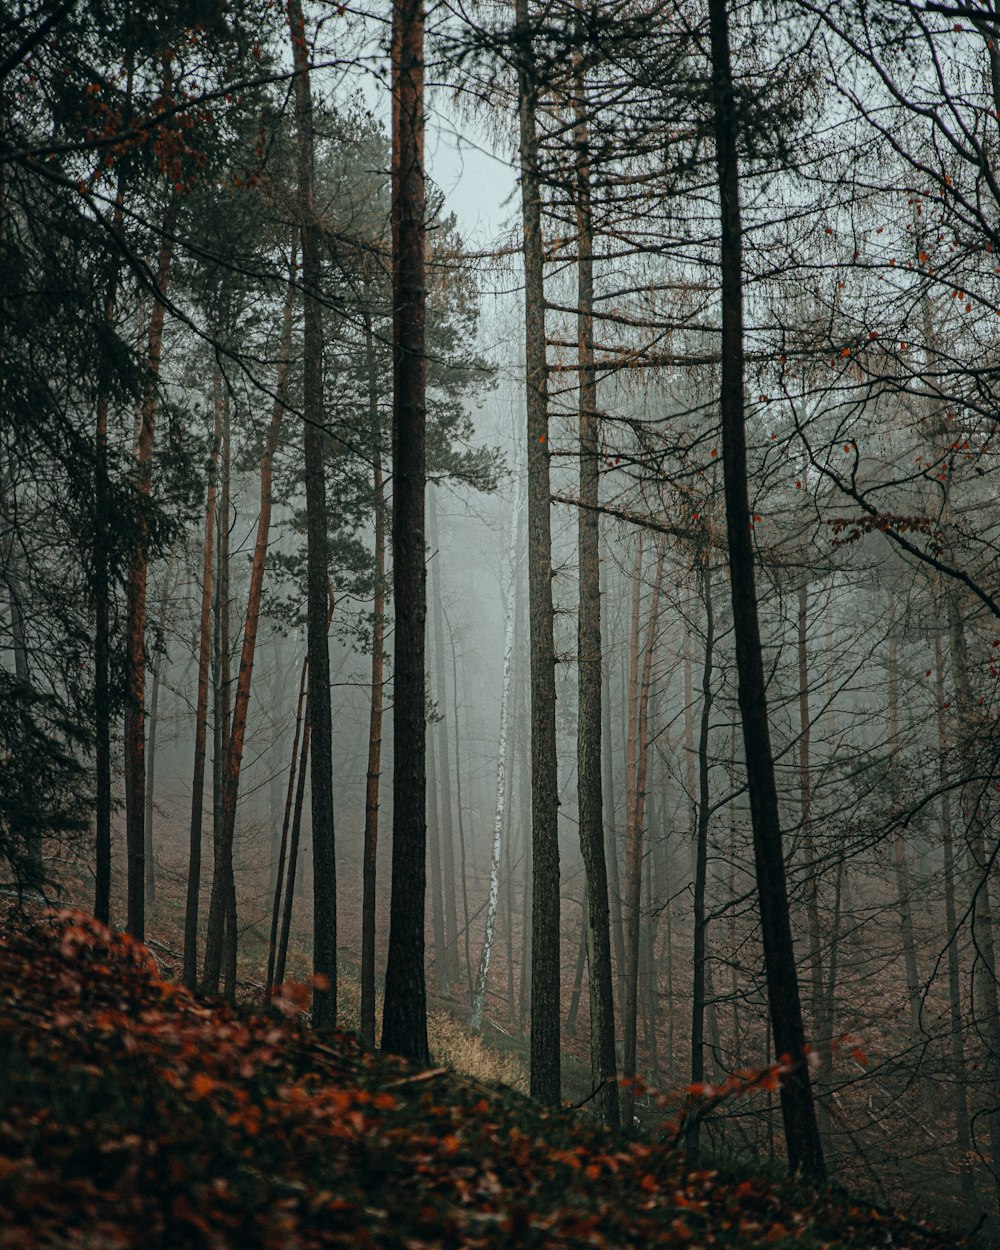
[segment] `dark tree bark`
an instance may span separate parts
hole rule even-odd
[[[111,698],[110,679],[111,639],[110,628],[111,606],[109,559],[110,526],[108,516],[108,395],[102,390],[97,406],[94,496],[95,524],[94,567],[95,644],[94,653],[95,678],[94,691],[96,812],[95,871],[95,917],[106,925],[110,923],[112,793],[111,788]],[[109,299],[109,322],[112,315]]]
[[[593,305],[594,301],[593,228],[590,193],[589,138],[581,79],[579,85],[574,136],[576,151],[576,208],[578,247],[579,485],[581,506],[578,510],[579,603],[577,660],[578,674],[578,724],[577,741],[579,836],[587,883],[587,944],[591,1039],[591,1072],[598,1111],[604,1123],[617,1130],[619,1119],[608,887],[603,819],[602,766],[602,656],[599,537],[599,423],[594,345]]]
[[[423,64],[424,12],[422,0],[394,0],[392,35],[392,106],[393,432],[393,582],[396,620],[393,719],[393,836],[389,944],[383,1016],[382,1048],[422,1063],[428,1060],[424,950],[424,917],[426,884],[425,657],[426,588],[424,507],[426,472],[425,429],[425,234]]]
[[[189,855],[184,934],[184,983],[193,991],[197,981],[197,944],[201,873],[203,809],[206,753],[209,669],[212,646],[212,613],[217,481],[222,435],[222,413],[218,374],[216,374],[216,397],[212,456],[206,504],[199,638],[198,679],[195,718],[195,741],[189,845]]]
[[[111,756],[111,621],[110,546],[111,538],[108,461],[108,419],[109,397],[107,385],[103,377],[96,408],[94,498],[94,520],[93,587],[95,618],[94,675],[95,763],[95,917],[106,924],[110,924],[112,779]],[[125,187],[125,165],[120,162],[113,220],[115,230],[121,230]],[[110,276],[105,312],[108,325],[113,324],[120,266],[116,262]],[[126,55],[126,99],[131,96],[133,69],[131,53]]]
[[[769,1007],[777,1056],[791,1067],[781,1086],[781,1107],[790,1169],[822,1179],[825,1167],[805,1053],[805,1036],[790,922],[784,859],[760,638],[749,499],[744,406],[744,349],[742,279],[742,241],[737,140],[738,124],[729,39],[727,0],[709,0],[713,109],[720,208],[722,301],[721,370],[721,414],[724,481],[739,702],[743,729],[758,895],[761,917]]]
[[[811,814],[812,800],[811,747],[812,730],[809,697],[808,633],[808,579],[804,576],[798,590],[797,640],[799,726],[799,785],[802,839],[805,856],[805,882],[806,924],[809,953],[811,1015],[818,1062],[813,1078],[817,1088],[821,1087],[829,1068],[831,1035],[825,1024],[826,1013],[819,905],[820,870],[817,860]],[[817,1101],[817,1120],[821,1136],[829,1132],[829,1110],[821,1096]]]
[[[230,685],[230,555],[231,509],[230,500],[231,478],[231,416],[229,392],[220,371],[218,401],[221,405],[222,423],[220,462],[220,481],[217,522],[216,565],[217,573],[215,581],[212,672],[213,728],[212,825],[212,844],[213,866],[223,862],[220,846],[222,834],[222,801],[224,782],[224,762],[228,746],[229,724],[228,693]],[[205,963],[210,963],[211,941],[206,940]],[[224,912],[223,927],[216,935],[220,946],[224,939]]]
[[[710,721],[713,698],[712,683],[714,656],[714,617],[712,597],[710,554],[707,543],[699,553],[701,560],[702,596],[705,608],[705,644],[702,680],[702,697],[698,745],[698,772],[699,786],[697,808],[693,913],[692,919],[694,930],[691,1045],[691,1084],[702,1084],[705,1079],[704,1051],[706,1004],[709,993],[706,894],[710,805],[709,774],[709,741]],[[686,1145],[689,1150],[698,1150],[701,1118],[697,1113],[689,1117],[686,1126]]]
[[[24,617],[30,610],[30,603],[26,602],[19,569],[19,560],[13,536],[8,536],[3,555],[3,578],[6,585],[11,647],[13,654],[15,679],[25,693],[31,689],[31,671]],[[41,835],[32,829],[25,834],[25,861],[18,866],[17,878],[20,886],[37,890],[43,885],[44,877]],[[0,468],[0,497],[13,490],[13,463],[9,487],[6,473]],[[110,857],[110,841],[107,851]]]
[[[381,454],[382,441],[374,341],[371,322],[366,316],[365,325],[366,360],[368,379],[369,418],[372,432],[371,443],[374,449],[373,483],[374,505],[374,589],[371,670],[371,703],[369,723],[369,743],[366,782],[365,826],[363,845],[363,872],[360,1031],[362,1042],[372,1049],[375,1044],[375,953],[376,931],[376,876],[383,723],[385,602],[385,496]]]
[[[137,536],[130,558],[127,586],[127,623],[125,743],[127,890],[127,931],[142,942],[145,935],[145,843],[144,832],[145,790],[145,685],[146,667],[145,646],[149,535],[145,519],[140,515]],[[165,308],[160,299],[154,300],[148,333],[146,360],[147,380],[139,414],[139,428],[135,449],[134,488],[139,508],[144,510],[151,492],[153,451]],[[169,286],[173,249],[172,237],[178,209],[174,200],[166,210],[157,266],[157,292],[165,295]]]
[[[304,328],[303,351],[303,392],[305,483],[307,519],[307,644],[309,663],[309,701],[312,744],[310,764],[314,905],[313,988],[312,1019],[316,1027],[332,1028],[336,1022],[337,994],[337,928],[335,843],[332,764],[332,719],[327,621],[328,589],[328,527],[324,463],[323,348],[320,236],[315,207],[314,119],[307,44],[301,0],[288,0],[288,15],[295,72],[295,111],[298,142],[298,209],[301,233]]]
[[[984,1044],[984,1073],[989,1089],[995,1089],[1000,1072],[1000,1002],[998,998],[996,945],[994,935],[993,901],[989,881],[992,856],[986,845],[982,808],[983,796],[975,783],[966,788],[964,812],[972,893],[972,929],[975,952],[973,991],[977,1030]],[[975,733],[975,706],[970,680],[964,621],[957,591],[953,588],[947,593],[952,667],[963,734]],[[994,1182],[996,1200],[1000,1208],[1000,1114],[993,1098],[983,1115],[988,1138],[987,1165]]]
[[[658,1030],[658,967],[656,957],[657,919],[653,891],[653,874],[649,871],[646,875],[645,896],[645,913],[641,933],[640,973],[643,987],[642,996],[645,1026],[644,1036],[647,1052],[649,1076],[655,1086],[660,1084]]]
[[[289,943],[299,851],[301,824],[304,801],[306,770],[309,761],[311,728],[310,705],[311,692],[307,684],[305,700],[304,723],[302,734],[291,829],[289,840],[287,873],[282,910],[282,919],[277,951],[272,988],[283,984]]]
[[[557,758],[555,716],[555,662],[553,632],[548,404],[541,197],[536,116],[538,89],[527,0],[515,0],[519,116],[519,145],[525,281],[525,338],[527,425],[529,630],[531,683],[532,907],[530,1086],[532,1097],[556,1106],[560,1100],[560,925]]]
[[[294,734],[280,835],[272,908],[272,913],[265,987],[265,998],[269,1001],[273,993],[282,897],[285,886],[285,870],[288,859],[289,833],[291,816],[296,786],[300,740],[302,736],[308,674],[308,662],[304,659],[301,670],[298,696],[296,706]]]
[[[812,781],[811,776],[811,721],[809,701],[808,638],[808,583],[804,578],[798,591],[797,640],[799,725],[799,784],[802,833],[806,856],[806,915],[809,949],[812,1010],[814,1024],[818,1026],[822,1013],[823,989],[823,976],[819,914],[819,893],[815,849],[811,820]],[[819,1038],[822,1043],[827,1043],[829,1038]]]

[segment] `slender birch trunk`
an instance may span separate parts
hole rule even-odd
[[[509,556],[510,564],[506,592],[503,674],[496,785],[496,800],[488,898],[484,937],[469,1019],[470,1027],[477,1032],[481,1030],[485,1001],[486,986],[491,957],[499,888],[501,841],[506,802],[507,749],[510,715],[510,701],[513,660],[515,592],[518,546],[518,524],[521,507],[519,495],[512,512]]]
[[[434,657],[438,711],[441,718],[437,728],[438,747],[436,757],[440,783],[439,834],[444,892],[445,982],[452,985],[459,976],[457,904],[457,886],[452,809],[451,767],[448,737],[449,719],[446,710],[446,681],[440,555],[432,562],[430,571],[433,614]],[[436,489],[429,493],[429,516],[432,533],[440,554],[440,535]]]
[[[456,801],[457,825],[460,859],[458,866],[462,890],[464,951],[467,984],[470,1006],[473,993],[473,984],[470,945],[470,918],[468,898],[466,852],[461,782],[462,772],[460,750],[462,740],[459,721],[459,712],[457,654],[453,631],[445,613],[445,621],[448,631],[452,662],[453,721],[455,730]]]

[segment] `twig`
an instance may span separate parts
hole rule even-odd
[[[418,1074],[386,1083],[384,1088],[396,1088],[425,1082],[448,1073],[449,1069],[445,1067],[440,1067],[435,1069],[427,1070]]]

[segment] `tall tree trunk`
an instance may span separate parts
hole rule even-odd
[[[140,512],[135,543],[130,554],[127,587],[127,621],[125,745],[127,888],[127,931],[141,942],[145,935],[145,842],[143,825],[145,805],[145,638],[149,532],[145,512],[151,493],[153,451],[165,310],[161,298],[154,301],[148,332],[146,355],[146,386],[140,407],[133,479],[137,507]],[[169,286],[173,248],[173,232],[178,212],[177,202],[173,199],[166,210],[157,264],[156,285],[159,295],[165,295]]]
[[[268,798],[268,887],[272,894],[278,882],[277,866],[281,833],[283,805],[282,766],[281,758],[282,736],[276,730],[264,754],[270,776],[267,784]],[[285,652],[284,640],[278,628],[272,623],[270,640],[273,650],[272,666],[269,675],[267,692],[272,716],[276,723],[284,712],[287,691],[294,673],[295,664],[286,665],[283,661]]]
[[[513,505],[509,553],[510,563],[506,592],[503,674],[496,782],[496,801],[488,899],[483,944],[469,1018],[470,1027],[477,1032],[481,1029],[485,1001],[486,983],[490,964],[499,888],[501,841],[507,798],[507,762],[514,633],[515,600],[518,542],[518,524],[521,507],[520,495]]]
[[[599,423],[594,345],[593,308],[594,299],[593,228],[590,193],[589,138],[582,77],[578,77],[574,139],[576,154],[575,184],[578,249],[579,487],[581,506],[578,510],[579,600],[577,661],[578,677],[578,722],[577,741],[579,836],[587,883],[587,941],[591,1042],[591,1075],[600,1117],[611,1129],[620,1127],[619,1115],[608,887],[603,820],[602,772],[602,657],[599,538]]]
[[[154,814],[156,744],[158,725],[159,694],[161,685],[163,661],[163,639],[165,634],[167,610],[173,590],[171,581],[174,559],[171,554],[164,574],[159,617],[156,628],[158,646],[153,666],[146,762],[144,813],[145,895],[147,905],[154,906],[156,901],[156,878],[153,834]]]
[[[636,1076],[636,1002],[637,953],[642,854],[641,843],[637,840],[633,817],[638,727],[640,620],[644,536],[641,530],[637,539],[633,575],[629,638],[629,664],[626,694],[627,721],[625,735],[626,758],[625,773],[626,804],[625,823],[625,865],[626,875],[623,914],[623,962],[620,970],[624,1084],[621,1093],[621,1117],[625,1126],[631,1129],[633,1121],[633,1095],[628,1083]],[[635,953],[633,953],[633,929],[635,934]]]
[[[721,368],[721,425],[728,542],[737,668],[769,1003],[776,1053],[791,1066],[780,1091],[789,1167],[822,1179],[825,1169],[805,1052],[805,1037],[790,922],[780,819],[769,730],[756,592],[746,454],[742,278],[742,229],[739,196],[738,125],[729,40],[727,0],[709,0],[713,108],[720,207],[722,303]]]
[[[213,865],[223,861],[221,849],[224,766],[229,730],[228,693],[230,682],[230,547],[231,425],[228,389],[222,386],[223,378],[219,373],[222,428],[217,526],[212,671],[213,728],[212,823],[212,843]],[[223,911],[222,926],[211,937],[206,934],[205,965],[221,957],[225,920]],[[213,940],[219,952],[213,954]]]
[[[694,935],[691,1046],[691,1084],[702,1084],[705,1079],[704,1051],[706,1002],[709,993],[706,897],[710,803],[709,776],[709,742],[710,720],[713,698],[712,683],[714,656],[714,617],[712,597],[710,554],[706,536],[704,548],[699,554],[701,558],[702,597],[705,609],[705,646],[702,679],[702,697],[698,744],[698,767],[699,789],[697,808],[693,918]],[[689,1150],[698,1150],[701,1119],[697,1113],[689,1117],[686,1127],[686,1143]]]
[[[667,1006],[667,1050],[668,1078],[672,1083],[676,1078],[675,1051],[675,1017],[673,993],[674,978],[673,927],[673,911],[668,901],[666,908],[665,959]]]
[[[808,583],[804,578],[798,589],[797,622],[798,699],[799,711],[799,783],[802,835],[806,856],[806,901],[813,1021],[816,1026],[822,1014],[823,980],[816,857],[811,820],[812,785],[811,780],[811,722],[809,702],[808,637]],[[824,1045],[830,1039],[818,1038]]]
[[[195,740],[189,844],[189,854],[184,933],[184,955],[183,978],[189,989],[194,990],[197,980],[197,945],[201,874],[204,786],[206,753],[209,668],[212,646],[212,613],[217,483],[222,433],[221,383],[216,370],[213,440],[206,505],[202,566],[202,583],[199,634],[198,673],[195,719]]]
[[[110,924],[112,783],[111,776],[111,597],[109,552],[110,536],[108,462],[108,393],[103,387],[97,405],[95,453],[94,503],[95,525],[93,588],[95,613],[94,682],[96,816],[95,847],[95,917],[104,924]],[[113,318],[113,294],[108,301],[108,322]]]
[[[560,922],[557,755],[555,717],[555,661],[553,631],[548,405],[541,194],[536,117],[538,87],[528,0],[515,0],[519,122],[519,143],[525,283],[525,344],[527,425],[529,630],[531,663],[532,892],[530,1092],[545,1104],[558,1105],[560,1098]]]
[[[282,893],[285,886],[285,870],[288,857],[290,821],[296,787],[298,759],[305,707],[308,673],[307,659],[302,662],[296,710],[294,733],[280,836],[272,906],[272,913],[265,987],[265,999],[270,1001],[275,983],[275,967],[281,911]]]
[[[634,775],[631,781],[631,799],[627,816],[626,845],[625,953],[626,957],[625,995],[623,1014],[623,1076],[627,1082],[637,1075],[637,1013],[639,997],[639,966],[643,845],[644,837],[646,778],[648,754],[648,703],[666,549],[662,538],[658,543],[645,641],[643,647],[642,671],[634,697],[636,707],[634,721]],[[626,1082],[621,1100],[622,1120],[627,1127],[632,1125],[633,1092]],[[641,571],[641,548],[636,571]]]
[[[989,1141],[988,1166],[995,1183],[997,1202],[1000,1207],[1000,1116],[993,1093],[1000,1073],[1000,1005],[998,997],[993,911],[989,878],[992,859],[986,848],[981,810],[983,794],[973,792],[971,786],[966,791],[965,818],[972,891],[972,927],[975,950],[973,985],[978,1030],[985,1046],[984,1073],[990,1106],[984,1114]],[[963,734],[967,741],[974,732],[974,704],[970,684],[964,624],[956,590],[948,594],[948,604],[952,667]]]
[[[293,249],[284,305],[275,396],[269,428],[259,462],[260,479],[259,510],[236,692],[224,756],[220,837],[216,840],[216,854],[207,930],[204,987],[209,992],[216,993],[224,955],[226,968],[226,997],[235,1002],[237,941],[235,884],[233,872],[233,852],[238,794],[249,706],[272,509],[272,467],[283,419],[292,330],[295,260]],[[225,927],[225,943],[221,940]]]
[[[389,944],[383,1017],[382,1048],[424,1063],[428,1058],[424,953],[424,920],[426,880],[425,663],[426,584],[424,507],[426,477],[425,410],[425,233],[423,63],[424,11],[422,0],[394,0],[392,32],[392,213],[393,339],[393,579],[396,623],[393,716],[393,838]]]
[[[25,622],[24,593],[21,580],[16,540],[12,533],[6,542],[1,566],[7,591],[15,679],[25,695],[31,690],[31,676]],[[18,865],[17,879],[19,888],[37,889],[43,885],[42,839],[35,831],[25,833],[24,862]],[[3,498],[9,489],[13,494],[13,467],[8,484],[6,469],[0,465],[0,501],[6,502]],[[16,510],[16,499],[12,498],[10,504],[12,515]],[[110,874],[110,857],[107,870]],[[107,851],[110,856],[110,842]]]
[[[809,700],[808,631],[808,579],[804,576],[798,590],[797,605],[797,644],[799,731],[799,787],[802,837],[805,855],[806,878],[805,882],[806,924],[808,938],[812,1020],[818,1063],[814,1077],[817,1086],[823,1082],[829,1065],[831,1036],[829,1029],[824,1027],[825,1003],[819,908],[819,875],[811,815],[812,797],[811,752],[811,718]],[[818,1097],[816,1106],[818,1127],[822,1136],[829,1132],[829,1114],[825,1101]]]
[[[512,731],[508,738],[507,775],[510,780],[510,793],[505,808],[505,827],[503,835],[504,861],[502,882],[506,955],[508,1026],[513,1029],[516,1019],[514,962],[513,901],[513,866],[512,847],[514,832],[513,802],[514,754],[514,737],[517,731],[516,719]]]
[[[110,924],[112,777],[111,750],[111,614],[112,600],[110,566],[111,527],[108,452],[109,387],[107,378],[102,374],[96,409],[94,495],[94,518],[93,587],[95,618],[94,676],[95,780],[95,918],[106,924]],[[114,231],[121,232],[126,184],[126,165],[119,161],[115,204],[112,218]],[[114,320],[121,264],[115,259],[109,279],[105,311],[107,326],[112,327]],[[134,55],[128,50],[125,60],[125,86],[126,112],[130,112],[134,72]]]
[[[311,689],[307,685],[305,700],[304,723],[300,749],[293,815],[289,841],[287,875],[282,908],[282,920],[275,965],[273,986],[281,985],[284,981],[294,899],[295,886],[299,856],[300,836],[306,775],[310,751],[311,723]]]
[[[431,585],[437,704],[439,713],[437,762],[441,798],[438,805],[439,833],[444,891],[446,956],[445,981],[452,985],[459,977],[457,905],[457,888],[452,811],[451,770],[448,737],[449,718],[446,711],[446,679],[444,641],[443,600],[441,582],[440,531],[437,506],[437,491],[431,490],[429,497],[429,516],[433,540],[437,544],[438,554],[431,566]]]
[[[369,417],[372,432],[373,462],[374,585],[368,761],[367,765],[363,868],[360,1034],[363,1044],[370,1048],[375,1046],[375,953],[376,931],[376,879],[383,723],[385,620],[385,503],[384,478],[381,459],[382,437],[373,331],[370,318],[365,318],[366,363],[368,382]]]
[[[303,347],[303,393],[305,482],[307,521],[307,643],[309,662],[309,702],[312,741],[310,790],[312,826],[314,917],[312,1021],[316,1027],[333,1028],[337,1019],[337,925],[335,844],[332,763],[332,719],[328,633],[326,625],[328,598],[328,527],[324,462],[323,345],[320,238],[315,205],[314,123],[307,42],[301,0],[288,0],[288,15],[294,63],[295,112],[298,147],[298,211],[301,233],[304,328]]]
[[[466,853],[461,783],[462,772],[460,750],[462,741],[459,722],[458,676],[457,669],[457,653],[453,631],[445,613],[445,620],[448,631],[452,662],[453,719],[455,734],[456,798],[457,828],[460,855],[459,870],[462,890],[464,951],[469,1002],[471,1007],[473,987],[470,946],[470,917],[468,899]]]
[[[230,695],[232,682],[231,595],[231,532],[235,522],[231,499],[232,485],[232,405],[228,380],[220,373],[222,388],[222,439],[218,531],[216,623],[217,636],[216,675],[217,752],[214,782],[214,837],[220,836],[225,757],[228,749],[230,729]]]
[[[445,972],[446,950],[441,854],[439,830],[438,808],[440,795],[438,789],[435,750],[435,736],[432,731],[426,738],[427,808],[427,832],[428,868],[431,890],[431,924],[434,946],[432,965],[436,990],[440,994],[446,993],[447,985]]]
[[[565,1031],[568,1036],[575,1037],[577,1020],[582,992],[583,975],[587,962],[588,902],[585,888],[582,909],[580,939],[572,984],[569,1008],[567,1014]],[[593,1088],[600,1089],[596,1083]]]
[[[893,814],[897,821],[894,836],[894,860],[897,903],[911,1027],[914,1037],[919,1037],[921,1032],[921,993],[917,961],[905,842],[898,818],[901,800],[902,783],[899,777],[898,759],[899,745],[899,713],[897,647],[895,635],[895,623],[891,621],[888,645],[888,742],[890,781]]]
[[[612,732],[610,682],[609,665],[602,660],[602,692],[601,699],[602,721],[602,794],[604,810],[606,862],[611,931],[619,991],[619,1005],[622,1000],[621,984],[624,973],[624,942],[621,903],[621,890],[614,790],[614,744]],[[607,587],[601,591],[602,637],[607,636],[606,621]]]
[[[684,700],[684,748],[687,796],[689,800],[691,837],[690,850],[690,868],[692,882],[696,873],[697,839],[697,773],[694,728],[693,664],[691,640],[693,631],[688,627],[684,632],[683,644]],[[686,594],[688,619],[693,619],[693,595],[689,585]]]
[[[653,874],[649,871],[646,875],[645,896],[645,914],[641,930],[640,976],[642,980],[644,1017],[646,1024],[644,1035],[648,1059],[650,1079],[655,1086],[660,1084],[658,1032],[658,968],[656,958],[657,917],[653,893]]]
[[[938,634],[935,639],[936,701],[937,705],[939,768],[941,791],[941,833],[944,855],[945,916],[946,921],[951,1054],[955,1096],[956,1143],[959,1154],[959,1175],[963,1202],[972,1205],[977,1197],[971,1165],[972,1145],[962,1013],[955,878],[955,865],[948,758],[948,738],[945,718],[944,667],[941,638]]]

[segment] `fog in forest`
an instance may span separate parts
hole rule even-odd
[[[406,347],[405,210],[394,216],[392,85],[404,71],[387,43],[391,13],[293,1],[288,11],[253,7],[192,23],[181,4],[130,27],[114,5],[61,18],[36,47],[11,13],[0,130],[0,301],[0,849],[5,895],[64,900],[143,938],[168,971],[205,992],[258,1004],[291,983],[337,990],[334,1022],[379,1045],[394,890],[422,911],[430,1056],[631,1130],[688,1108],[683,1143],[712,1157],[801,1167],[869,1197],[966,1227],[998,1217],[1000,1026],[995,950],[1000,612],[997,600],[998,171],[996,15],[865,5],[862,39],[850,6],[709,4],[485,5],[429,17],[425,202],[417,216],[426,262],[426,340]],[[397,638],[394,543],[401,422],[425,406],[424,663],[425,891],[393,859]],[[547,1077],[531,1040],[539,897],[553,923]],[[556,812],[557,885],[532,888],[542,798]],[[329,735],[309,679],[310,633],[328,641]],[[793,981],[803,1055],[783,1053],[772,1032]],[[813,1126],[796,1146],[781,1096],[782,1078],[808,1096]],[[748,535],[756,605],[737,587],[734,533]],[[315,841],[317,768],[326,769],[333,810]],[[725,473],[745,435],[745,511]],[[720,59],[719,6],[729,21],[735,97]],[[401,402],[406,361],[420,357],[424,391]],[[555,782],[537,752],[547,716],[554,727]],[[608,955],[603,1023],[592,1022],[602,948]],[[316,933],[335,933],[335,970],[318,957]],[[550,586],[551,642],[537,632]]]

